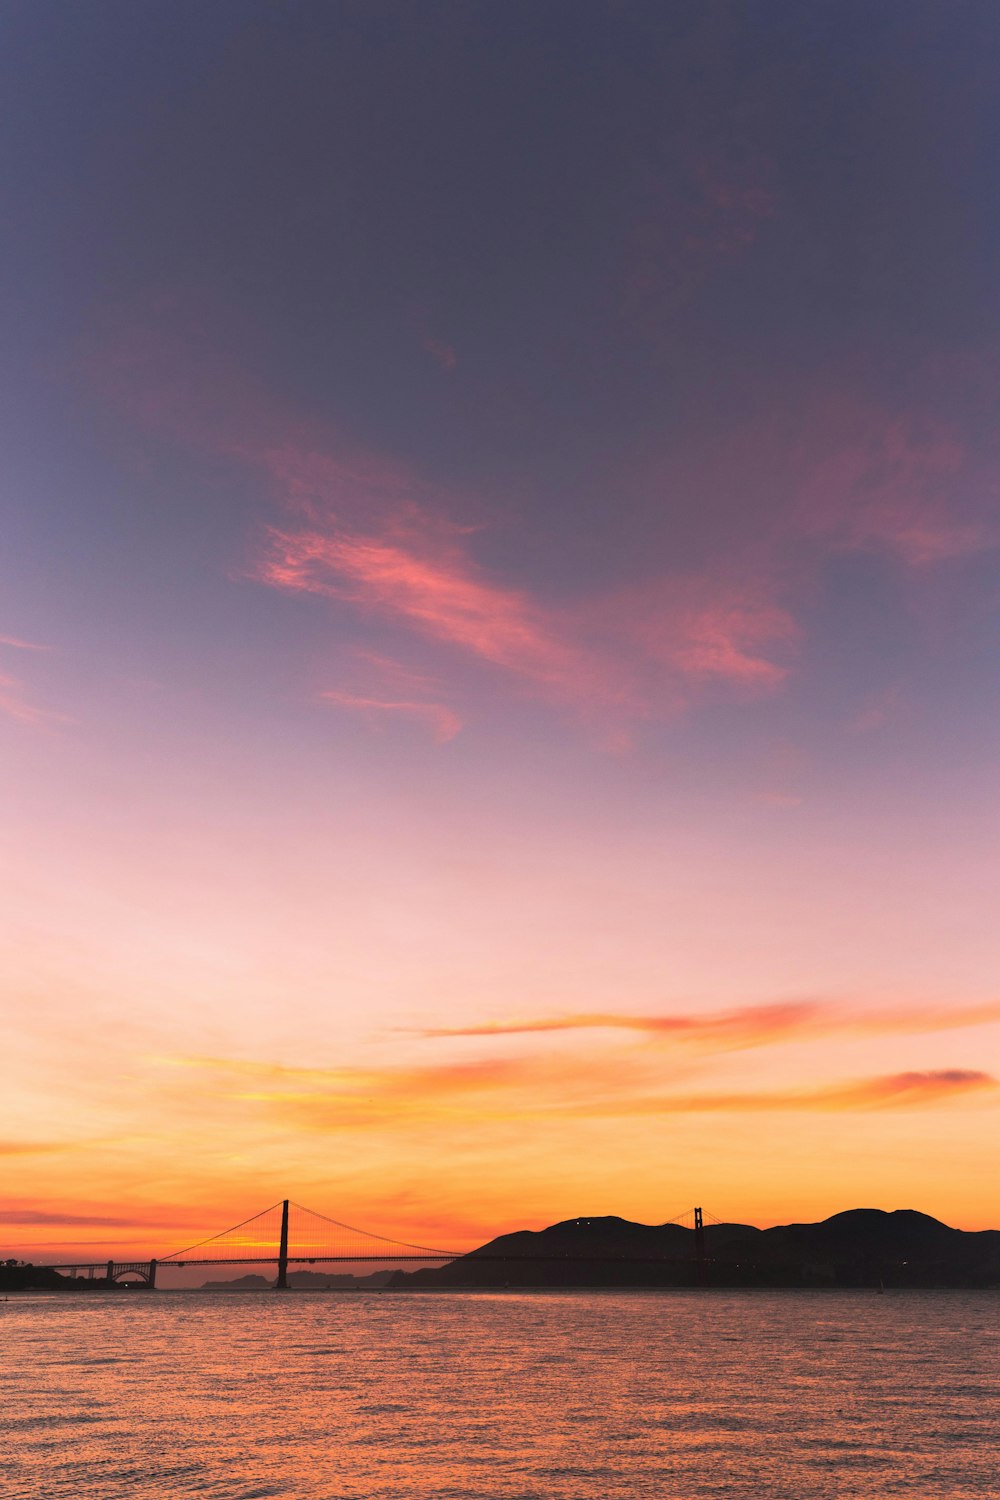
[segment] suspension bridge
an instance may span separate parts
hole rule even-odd
[[[474,1257],[476,1261],[579,1262],[617,1260],[662,1265],[694,1265],[697,1280],[703,1283],[709,1262],[705,1234],[706,1221],[720,1223],[697,1206],[660,1226],[691,1230],[690,1241],[679,1254],[630,1252],[625,1254],[559,1252],[553,1255],[534,1249],[519,1252],[482,1250],[466,1251],[421,1245],[356,1228],[285,1198],[238,1223],[182,1249],[146,1260],[133,1258],[87,1261],[77,1258],[45,1263],[43,1268],[113,1284],[131,1284],[151,1289],[156,1286],[158,1271],[167,1268],[262,1265],[277,1267],[275,1289],[287,1289],[290,1265],[376,1264],[395,1267],[415,1263],[423,1267]]]

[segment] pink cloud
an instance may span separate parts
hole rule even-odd
[[[32,702],[23,683],[15,676],[0,672],[0,712],[15,720],[24,724],[38,725],[43,723],[60,721],[63,717]],[[32,652],[47,652],[50,648],[44,645],[9,636],[0,636],[0,647]]]
[[[143,426],[257,472],[284,515],[266,531],[259,554],[247,569],[249,577],[289,593],[317,595],[410,631],[426,642],[443,644],[508,675],[515,686],[593,720],[602,718],[611,744],[626,746],[630,722],[675,713],[712,685],[754,692],[774,692],[786,678],[798,628],[767,576],[739,576],[731,566],[648,581],[611,599],[587,599],[554,607],[482,567],[473,553],[478,526],[463,521],[476,502],[445,495],[388,458],[354,449],[332,434],[309,430],[206,347],[205,333],[173,318],[160,309],[163,358],[157,361],[157,337],[141,327],[118,329],[104,350],[93,353],[94,384],[106,397],[130,411]],[[440,695],[381,690],[353,683],[328,685],[327,700],[358,711],[423,717],[441,738],[455,733],[455,717]]]
[[[450,372],[458,365],[458,354],[454,347],[449,343],[437,336],[431,327],[430,315],[425,308],[418,308],[414,311],[413,322],[420,339],[421,347],[445,370]]]
[[[800,632],[791,614],[776,602],[762,581],[733,581],[724,572],[695,578],[667,578],[657,585],[646,585],[618,598],[614,611],[619,629],[651,663],[666,665],[687,682],[723,682],[755,690],[773,690],[788,676],[788,665],[774,660],[768,648],[786,648],[797,640]]]
[[[21,650],[37,652],[48,652],[51,648],[46,645],[11,636],[0,636],[0,646]]]
[[[458,713],[442,700],[440,682],[399,662],[374,652],[355,650],[351,655],[347,671],[349,682],[338,687],[323,689],[319,695],[322,700],[376,720],[385,715],[404,715],[426,723],[436,743],[447,743],[460,732],[463,722]]]
[[[624,289],[626,310],[647,332],[658,332],[661,320],[689,302],[718,269],[736,262],[752,249],[763,223],[774,215],[777,207],[774,163],[764,154],[744,151],[722,140],[713,146],[682,137],[674,144],[674,161],[646,172],[640,191],[640,204],[627,239]]]
[[[218,312],[168,293],[106,311],[69,366],[87,393],[101,405],[128,414],[141,430],[171,438],[190,448],[235,458],[261,454],[269,445],[279,446],[295,433],[298,444],[305,442],[306,424],[261,388],[241,359],[226,350],[239,336],[217,335]]]
[[[364,714],[401,714],[425,721],[429,725],[436,743],[444,743],[454,738],[462,727],[462,721],[457,714],[442,704],[413,701],[396,701],[367,698],[329,688],[320,694],[321,698],[337,706],[359,711]]]
[[[458,355],[452,346],[432,338],[428,337],[423,340],[423,347],[444,369],[449,371],[455,368],[458,362]]]
[[[466,535],[409,505],[403,517],[387,520],[380,533],[360,532],[333,519],[304,531],[272,528],[254,577],[285,590],[325,595],[395,619],[426,636],[444,642],[508,672],[555,701],[643,718],[678,709],[698,687],[715,683],[755,692],[775,690],[786,678],[790,667],[770,654],[769,647],[787,653],[800,634],[790,613],[770,598],[764,583],[734,582],[726,575],[663,579],[597,603],[583,603],[572,611],[547,609],[527,593],[493,581],[472,561]]]
[[[843,399],[817,410],[811,424],[812,431],[796,457],[805,475],[799,490],[796,520],[806,533],[826,538],[839,548],[886,551],[910,567],[921,568],[978,551],[996,540],[990,527],[962,506],[959,484],[969,468],[969,454],[957,437],[939,424],[860,408]]]
[[[870,695],[848,726],[852,733],[862,735],[872,733],[885,728],[903,718],[907,711],[907,704],[899,686],[892,686],[879,693]]]
[[[0,674],[0,712],[21,723],[31,725],[37,725],[62,721],[64,717],[49,710],[40,707],[27,698],[24,686],[17,678],[4,674]]]
[[[280,588],[323,594],[398,617],[423,633],[456,646],[530,680],[558,689],[589,675],[585,655],[558,634],[544,612],[523,592],[493,583],[480,573],[462,549],[433,526],[368,534],[343,529],[335,521],[325,531],[290,532],[272,529],[269,548],[257,572],[261,580]]]

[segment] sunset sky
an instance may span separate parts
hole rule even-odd
[[[285,1196],[384,1233],[450,1247],[586,1212],[662,1222],[698,1202],[719,1218],[769,1224],[863,1206],[918,1208],[965,1228],[998,1227],[1000,691],[1000,11],[992,0],[675,0],[304,0],[11,1],[0,19],[3,520],[0,676],[4,889],[0,1250],[37,1259],[131,1248],[163,1253]]]

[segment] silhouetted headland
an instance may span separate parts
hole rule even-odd
[[[722,1287],[995,1287],[1000,1286],[1000,1231],[965,1232],[914,1210],[853,1209],[814,1224],[792,1224],[763,1230],[744,1224],[705,1225],[705,1260],[700,1267],[695,1257],[694,1231],[675,1224],[652,1226],[612,1217],[570,1219],[538,1231],[520,1231],[502,1236],[439,1268],[396,1273],[389,1284],[393,1290],[524,1287],[664,1287],[703,1284]]]
[[[303,1270],[288,1272],[287,1280],[290,1288],[301,1290],[351,1290],[380,1289],[389,1282],[394,1272],[386,1270],[374,1272],[364,1276],[342,1273],[326,1273]],[[201,1290],[220,1291],[238,1291],[270,1289],[274,1284],[274,1278],[252,1273],[230,1280],[208,1280],[202,1284]]]
[[[0,1263],[0,1290],[5,1292],[30,1290],[61,1291],[67,1290],[102,1291],[127,1291],[134,1288],[123,1282],[110,1281],[105,1277],[76,1276],[64,1274],[50,1267],[34,1265],[30,1263],[9,1259]]]

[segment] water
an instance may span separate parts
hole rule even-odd
[[[289,1495],[297,1500],[616,1500],[818,1500],[891,1496],[969,1500],[1000,1497],[1000,1298],[990,1293],[753,1292],[452,1295],[134,1293],[21,1297],[0,1304],[0,1492],[6,1500],[125,1500],[198,1496],[246,1500]]]

